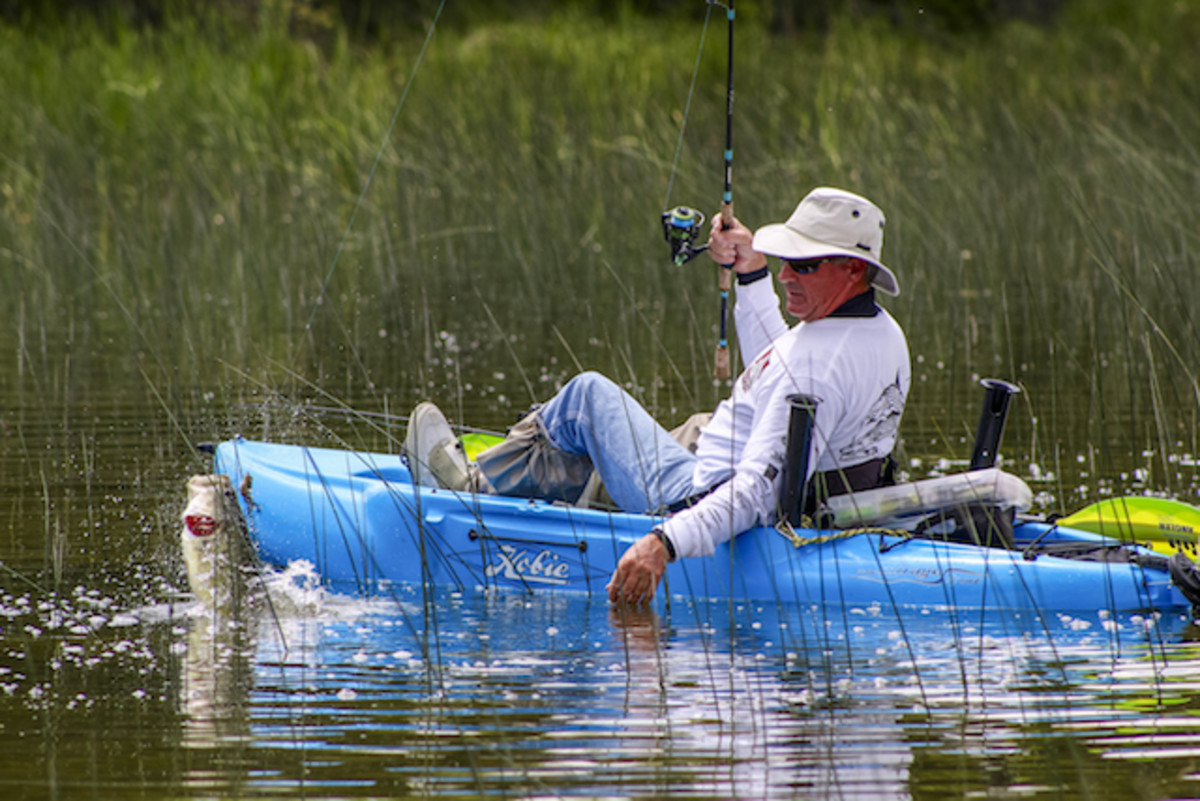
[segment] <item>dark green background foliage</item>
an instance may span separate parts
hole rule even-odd
[[[984,31],[1008,19],[1020,18],[1047,22],[1053,19],[1064,0],[767,0],[752,2],[735,3],[740,18],[768,24],[771,29],[789,34],[804,30],[825,30],[835,17],[880,17],[899,27],[949,32]],[[221,14],[240,19],[254,19],[268,6],[285,7],[297,32],[318,36],[336,25],[343,25],[354,34],[367,39],[384,38],[399,31],[423,26],[433,17],[443,0],[410,0],[399,2],[380,0],[221,0],[207,4]],[[496,22],[531,19],[566,10],[606,20],[632,16],[659,17],[683,21],[700,15],[705,0],[522,0],[470,0],[445,3],[444,21],[447,25],[465,27]],[[113,0],[101,4],[91,0],[50,0],[34,3],[27,0],[0,0],[0,16],[11,22],[54,24],[81,14],[104,18],[119,18],[132,25],[161,25],[170,14],[191,13],[179,0]]]

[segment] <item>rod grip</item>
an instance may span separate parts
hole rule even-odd
[[[728,345],[718,345],[715,350],[714,365],[714,377],[719,380],[729,379],[731,373],[730,357]]]

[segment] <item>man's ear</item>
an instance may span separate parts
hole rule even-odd
[[[851,258],[843,264],[849,276],[853,281],[860,282],[865,282],[867,273],[870,265],[862,259],[856,258]]]

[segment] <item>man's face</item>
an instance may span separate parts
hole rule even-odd
[[[786,291],[786,310],[801,321],[809,322],[825,317],[855,293],[847,293],[856,283],[852,267],[857,260],[841,257],[798,261],[783,260],[778,278]]]

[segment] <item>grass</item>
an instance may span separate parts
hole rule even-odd
[[[420,35],[366,48],[339,33],[320,45],[288,36],[280,25],[239,26],[199,17],[178,17],[153,32],[83,22],[54,31],[0,27],[0,87],[10,109],[0,123],[0,312],[19,323],[0,334],[28,391],[102,372],[121,386],[152,385],[156,402],[178,416],[210,394],[220,403],[246,402],[267,392],[313,398],[313,388],[370,408],[402,409],[431,396],[479,424],[499,426],[581,365],[619,376],[668,421],[712,403],[720,393],[708,377],[717,308],[711,268],[670,266],[658,227],[701,27],[624,18],[603,23],[566,13],[546,19],[437,31],[415,76]],[[1200,341],[1191,302],[1197,238],[1191,204],[1200,181],[1198,10],[1186,3],[1114,1],[1074,4],[1054,29],[1011,23],[986,38],[924,38],[869,21],[840,19],[827,36],[784,40],[748,23],[739,29],[734,188],[738,213],[752,225],[780,219],[812,184],[847,185],[878,200],[890,217],[886,259],[899,273],[905,294],[888,304],[910,333],[917,381],[904,431],[911,456],[966,455],[979,397],[971,377],[996,374],[1028,388],[1010,426],[1009,451],[1046,466],[1098,451],[1100,474],[1131,470],[1146,450],[1159,489],[1190,491],[1190,474],[1173,475],[1162,450],[1194,455]],[[723,20],[710,25],[670,203],[717,206],[723,132]],[[382,138],[403,96],[392,138]],[[69,352],[73,378],[58,367]]]
[[[101,586],[127,606],[170,598],[183,476],[202,465],[179,441],[244,433],[383,446],[399,429],[350,427],[336,414],[296,413],[294,402],[406,412],[416,400],[432,396],[464,421],[497,428],[581,366],[607,371],[640,392],[665,422],[679,419],[722,393],[708,378],[717,313],[711,266],[671,267],[657,225],[664,202],[717,206],[723,127],[723,37],[710,28],[677,176],[666,192],[700,27],[623,18],[605,23],[566,14],[547,19],[437,31],[418,73],[411,72],[424,39],[415,34],[368,49],[342,32],[319,44],[290,37],[279,25],[243,26],[184,16],[153,32],[83,21],[55,30],[0,29],[0,313],[11,323],[0,328],[0,463],[10,504],[0,570],[9,585],[45,594]],[[966,457],[981,395],[971,379],[992,374],[1022,383],[1003,450],[1025,475],[1036,462],[1062,508],[1142,485],[1196,501],[1198,336],[1193,312],[1199,127],[1200,10],[1174,0],[1078,2],[1053,30],[1012,23],[987,38],[925,38],[845,18],[825,37],[777,38],[749,23],[738,30],[735,191],[738,213],[752,225],[782,218],[812,184],[840,184],[875,197],[890,215],[886,260],[898,270],[905,294],[887,303],[911,335],[916,381],[904,427],[905,449],[927,472],[943,457]],[[135,669],[118,662],[111,680],[89,668],[83,690],[128,698]],[[132,742],[163,739],[139,705]],[[29,663],[50,664],[52,638],[41,638]],[[83,739],[112,738],[110,718]],[[1146,778],[1102,765],[1096,776]],[[408,88],[392,138],[382,137]],[[1163,777],[1179,766],[1165,758],[1156,763]],[[196,765],[171,751],[169,766]]]

